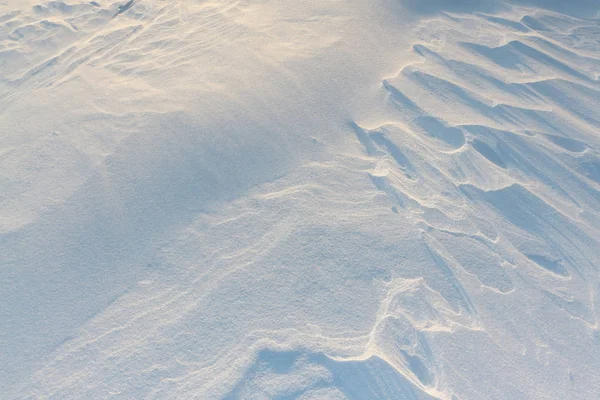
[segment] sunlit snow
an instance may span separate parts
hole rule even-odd
[[[599,399],[600,387],[600,2],[593,0],[205,0],[0,0],[0,399],[438,399],[442,400]]]

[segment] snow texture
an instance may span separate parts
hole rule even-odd
[[[84,1],[2,0],[0,12],[0,399],[413,399],[468,400],[485,399],[600,399],[600,2],[588,0],[110,0]]]

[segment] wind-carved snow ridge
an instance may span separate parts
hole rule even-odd
[[[228,39],[235,35],[235,25],[230,20],[235,17],[238,2],[233,1],[212,3],[202,6],[200,12],[200,27],[185,26],[188,10],[187,3],[182,0],[178,8],[177,2],[162,0],[113,2],[92,2],[73,4],[57,1],[52,1],[32,7],[31,12],[21,18],[5,15],[6,20],[2,30],[9,40],[3,46],[10,55],[8,62],[1,70],[5,89],[0,99],[3,108],[15,101],[16,97],[35,89],[63,84],[83,67],[102,68],[124,76],[149,74],[160,69],[171,68],[186,62],[195,52],[226,44]],[[178,30],[181,35],[177,40],[160,39],[161,35],[170,35]],[[199,29],[203,32],[202,42],[192,44]],[[24,62],[31,68],[23,71],[16,67]],[[153,50],[158,45],[161,49],[160,56],[155,58]],[[208,32],[204,29],[208,23],[212,28]]]
[[[457,329],[478,330],[475,310],[463,309],[458,312],[453,311],[451,306],[439,293],[432,290],[422,278],[409,280],[398,278],[389,283],[390,289],[382,304],[364,356],[365,360],[371,357],[378,357],[385,361],[405,377],[415,386],[435,397],[444,397],[444,391],[448,389],[444,380],[443,368],[432,352],[428,342],[429,336],[438,333],[452,333]]]
[[[0,123],[3,127],[0,178],[0,340],[0,383],[9,398],[302,399],[594,399],[600,392],[600,134],[600,16],[560,14],[565,5],[547,1],[550,10],[493,2],[335,1],[161,0],[70,2],[0,3]]]
[[[515,279],[538,280],[539,292],[569,316],[595,331],[598,327],[595,305],[600,202],[598,179],[588,166],[597,165],[599,160],[597,128],[600,124],[595,111],[599,105],[600,95],[597,71],[600,59],[596,50],[589,51],[591,32],[600,33],[599,20],[579,20],[561,15],[543,13],[527,14],[528,10],[518,10],[525,13],[520,20],[488,15],[446,15],[424,23],[415,30],[421,41],[412,48],[423,60],[402,68],[398,76],[382,81],[396,115],[383,125],[371,128],[354,126],[358,140],[376,164],[368,174],[374,185],[391,199],[393,212],[425,230],[425,243],[436,243],[432,255],[458,286],[470,280],[464,276],[456,277],[450,264],[475,278],[488,289],[507,294],[519,289]],[[388,361],[419,387],[437,382],[438,390],[445,387],[423,363],[428,362],[442,370],[444,363],[431,361],[432,353],[407,356],[403,348],[404,364]],[[381,348],[382,359],[399,359],[398,351],[406,337],[402,328],[389,329],[389,343]],[[486,322],[474,313],[475,325],[486,333]],[[463,311],[474,312],[478,301],[464,303]],[[450,399],[452,391],[430,394]],[[459,291],[468,299],[474,286]],[[516,397],[529,397],[524,392]]]

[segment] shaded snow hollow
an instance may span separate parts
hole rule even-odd
[[[0,394],[1,399],[446,399],[592,399],[600,397],[600,8],[596,1],[520,0],[505,1],[397,0],[110,0],[82,1],[5,0],[0,3]]]

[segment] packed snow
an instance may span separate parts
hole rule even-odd
[[[437,399],[441,400],[600,399],[600,2],[589,0],[107,0],[88,1],[0,0],[0,399]]]

